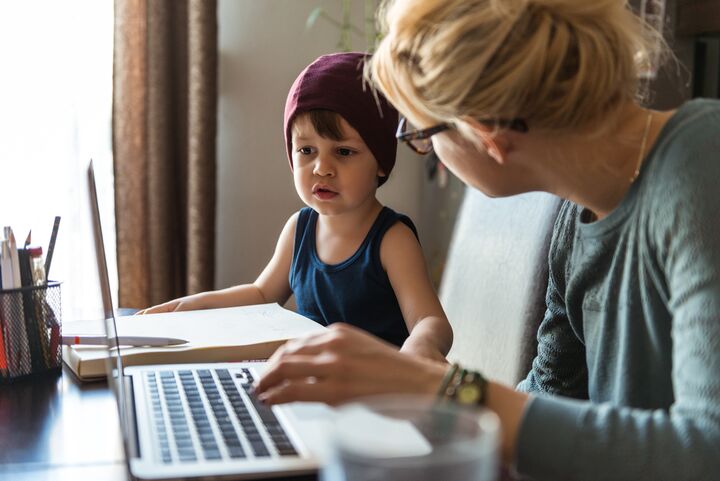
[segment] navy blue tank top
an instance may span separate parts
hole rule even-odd
[[[348,323],[363,329],[397,346],[401,346],[409,334],[395,294],[380,259],[381,242],[387,230],[399,221],[405,223],[417,237],[415,226],[407,216],[398,213],[387,207],[383,207],[363,242],[354,254],[341,263],[332,265],[326,264],[319,259],[316,249],[316,228],[318,213],[307,207],[300,210],[296,228],[293,258],[289,279],[299,313],[325,326],[335,322]]]

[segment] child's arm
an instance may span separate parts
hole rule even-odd
[[[430,280],[421,247],[411,229],[399,221],[389,229],[383,239],[380,250],[381,260],[397,298],[410,335],[403,345],[401,351],[433,359],[444,360],[452,344],[453,332]]]
[[[235,286],[220,290],[204,292],[179,298],[141,311],[137,314],[147,314],[154,313],[228,307],[276,302],[283,305],[291,294],[289,282],[289,273],[292,260],[295,230],[298,215],[296,212],[286,223],[279,237],[274,254],[270,261],[254,283]]]

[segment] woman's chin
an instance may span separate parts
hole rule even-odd
[[[516,188],[509,186],[503,186],[495,185],[491,186],[478,182],[464,182],[469,186],[479,191],[489,198],[500,198],[507,197],[523,193],[522,191]]]

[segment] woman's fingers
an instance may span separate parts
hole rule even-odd
[[[424,385],[425,377],[421,374],[425,369],[436,370],[428,365],[429,361],[423,361],[401,353],[396,348],[368,334],[350,326],[340,326],[329,329],[321,334],[290,341],[276,351],[268,362],[267,368],[255,386],[256,393],[266,402],[273,404],[294,401],[320,401],[334,404],[357,396],[389,392],[422,392],[427,389]]]
[[[338,360],[329,355],[300,355],[296,354],[282,357],[275,362],[270,364],[261,377],[255,385],[255,393],[260,394],[285,382],[289,382],[297,380],[307,380],[308,378],[323,379],[332,375],[340,369]]]
[[[259,399],[266,404],[280,404],[299,401],[308,402],[323,402],[332,405],[337,405],[350,399],[371,393],[365,392],[358,385],[348,381],[335,378],[329,379],[321,379],[307,378],[284,382],[259,395]]]
[[[346,341],[343,339],[346,335],[335,330],[328,330],[319,334],[314,334],[289,340],[275,351],[268,361],[271,365],[284,356],[293,355],[308,355],[319,354],[323,352],[330,352],[338,350],[343,350]]]

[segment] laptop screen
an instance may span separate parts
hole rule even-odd
[[[132,421],[126,418],[127,410],[124,404],[128,399],[125,394],[122,359],[120,353],[120,347],[117,343],[117,329],[111,293],[105,249],[93,163],[91,159],[88,169],[88,187],[90,198],[95,247],[99,280],[102,295],[104,327],[107,340],[108,354],[106,361],[107,380],[117,399],[124,442],[127,446],[127,423]]]

